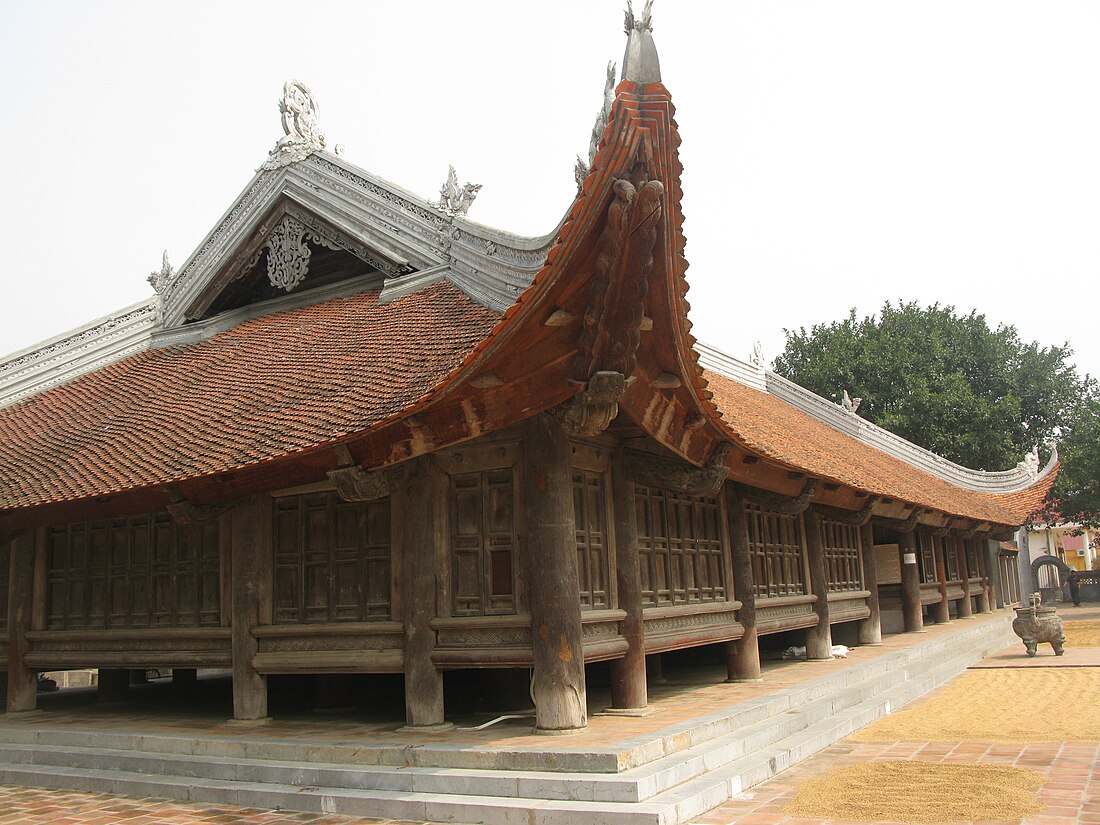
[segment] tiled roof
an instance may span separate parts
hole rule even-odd
[[[989,494],[962,489],[840,432],[772,395],[744,385],[710,370],[705,370],[705,377],[727,427],[740,442],[754,452],[812,475],[871,493],[962,517],[1003,524],[1019,524],[1040,506],[1055,476],[1053,472],[1028,488],[1011,494]]]
[[[370,428],[426,400],[487,336],[500,317],[442,282],[393,303],[379,306],[377,290],[251,320],[201,343],[141,352],[0,411],[0,510],[78,499],[227,471],[302,451]]]

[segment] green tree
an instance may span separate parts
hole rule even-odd
[[[1063,515],[1100,512],[1095,472],[1087,478],[1087,455],[1100,470],[1100,404],[1094,380],[1079,375],[1069,360],[1073,353],[1069,346],[1047,347],[1021,341],[1015,327],[1001,324],[992,330],[982,314],[959,315],[952,306],[885,303],[880,313],[859,319],[854,308],[845,320],[786,332],[786,346],[774,363],[775,372],[825,397],[836,400],[843,391],[862,399],[859,415],[917,444],[965,466],[994,470],[1012,468],[1035,444],[1056,440],[1063,444],[1064,472],[1057,493],[1063,496]],[[1073,498],[1061,488],[1072,480]],[[1069,471],[1069,454],[1076,466]]]

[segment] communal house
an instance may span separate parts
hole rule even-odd
[[[1037,453],[1005,472],[976,472],[945,461],[768,372],[760,357],[744,363],[696,342],[689,319],[677,131],[672,100],[661,79],[648,13],[630,18],[621,80],[609,84],[588,163],[578,165],[578,191],[559,226],[542,238],[523,238],[478,224],[465,215],[477,189],[451,176],[437,203],[418,197],[325,150],[309,89],[291,80],[283,91],[284,138],[178,273],[165,262],[149,300],[0,361],[0,652],[10,713],[35,709],[38,672],[97,667],[102,689],[140,669],[230,668],[235,721],[255,725],[268,719],[268,678],[282,674],[403,674],[407,727],[445,726],[444,672],[487,667],[530,673],[538,732],[567,733],[587,726],[586,665],[608,661],[613,711],[640,714],[647,705],[646,672],[665,651],[721,644],[731,681],[760,679],[760,651],[775,634],[797,634],[811,659],[829,657],[834,636],[859,644],[1003,605],[998,544],[1041,503],[1055,475],[1055,457],[1040,470]]]

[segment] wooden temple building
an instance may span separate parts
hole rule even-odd
[[[998,544],[1045,498],[1058,464],[1031,457],[1005,472],[978,472],[951,464],[766,371],[761,358],[742,363],[696,342],[689,322],[677,128],[646,15],[632,21],[621,80],[608,91],[588,163],[578,166],[578,193],[558,228],[543,238],[521,238],[466,218],[476,188],[450,179],[437,204],[413,195],[325,151],[308,88],[288,81],[282,106],[285,137],[185,265],[154,274],[152,299],[0,361],[0,654],[9,713],[35,709],[38,672],[98,667],[101,689],[136,669],[230,668],[236,721],[256,724],[268,718],[268,678],[282,674],[403,673],[408,727],[444,726],[444,672],[491,667],[531,673],[537,731],[561,734],[586,727],[586,664],[609,662],[613,709],[637,713],[647,705],[646,670],[656,653],[721,644],[731,681],[760,678],[760,649],[779,633],[806,646],[809,659],[830,657],[833,638],[874,645],[886,631],[911,630],[1003,605]]]

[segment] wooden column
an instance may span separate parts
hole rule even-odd
[[[726,496],[732,563],[734,596],[742,605],[738,612],[738,620],[744,628],[744,634],[741,639],[727,643],[727,682],[754,682],[762,679],[758,634],[756,622],[754,578],[744,498],[733,484],[726,484]]]
[[[820,514],[811,507],[804,512],[804,519],[809,567],[809,580],[811,592],[816,598],[813,609],[818,618],[818,624],[806,631],[807,660],[823,660],[832,658],[832,646],[825,561]]]
[[[987,539],[982,539],[980,546],[980,555],[985,563],[985,574],[986,592],[984,608],[981,612],[991,613],[998,602],[1000,589],[999,584],[1000,571],[997,563],[998,549],[997,542]]]
[[[645,709],[648,704],[644,624],[634,483],[623,474],[621,449],[616,449],[612,458],[611,467],[612,501],[615,532],[615,547],[618,606],[628,614],[621,624],[623,635],[629,646],[627,653],[610,664],[611,675],[612,707],[616,710]]]
[[[904,632],[919,632],[923,630],[923,617],[920,599],[920,579],[916,556],[916,544],[915,533],[911,530],[899,532],[899,551],[901,558],[902,584],[901,588]]]
[[[947,576],[943,545],[942,541],[937,541],[935,536],[930,536],[933,548],[933,555],[939,591],[941,596],[940,600],[934,607],[933,613],[936,623],[948,623],[950,619],[950,607],[948,599]]]
[[[537,732],[566,733],[584,729],[587,717],[575,526],[573,507],[569,440],[559,421],[546,413],[529,418],[525,426],[523,476],[526,505],[529,602],[531,616]]]
[[[962,581],[963,597],[959,604],[958,613],[959,618],[973,618],[973,608],[969,580],[970,574],[967,556],[963,541],[957,537],[951,535],[948,539],[952,549],[948,552],[954,552],[957,560],[957,567]]]
[[[987,543],[984,538],[975,538],[970,540],[975,543],[975,555],[978,565],[978,574],[981,579],[981,588],[978,593],[977,613],[991,613],[989,594],[989,580],[988,561],[986,549]]]
[[[403,588],[402,609],[405,628],[405,690],[406,726],[410,728],[432,728],[449,727],[444,718],[443,674],[431,660],[437,637],[429,622],[438,614],[437,596],[445,592],[447,563],[448,531],[447,517],[448,477],[431,459],[420,460],[405,483],[395,491],[393,507],[400,520]]]
[[[880,645],[882,640],[881,627],[881,616],[877,577],[877,573],[872,526],[868,523],[860,527],[861,556],[864,578],[864,587],[869,591],[868,602],[870,616],[858,623],[858,639],[860,645]]]
[[[26,633],[31,630],[35,604],[35,584],[36,556],[45,551],[46,532],[44,528],[22,530],[11,539],[10,548],[8,629],[9,633],[7,696],[6,705],[8,713],[30,712],[36,710],[37,688],[37,672],[24,666],[24,656],[30,651]]]
[[[248,497],[235,504],[229,514],[231,535],[232,653],[232,678],[234,713],[233,723],[248,725],[262,724],[268,721],[268,694],[266,677],[257,673],[253,667],[253,659],[258,651],[258,643],[251,633],[252,627],[262,623],[261,605],[265,602],[271,579],[272,551],[271,539],[272,523],[272,500],[268,495],[261,494]]]

